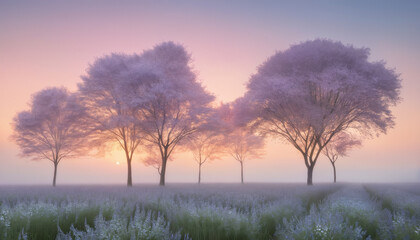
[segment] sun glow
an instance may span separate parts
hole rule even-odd
[[[130,54],[139,53],[163,41],[172,41],[182,44],[191,55],[198,78],[207,89],[217,97],[217,102],[230,102],[243,95],[251,75],[257,73],[257,67],[276,51],[284,51],[292,44],[320,37],[339,41],[359,47],[371,47],[371,61],[385,59],[389,68],[396,69],[403,79],[401,96],[404,100],[394,109],[396,125],[385,135],[367,140],[340,162],[339,181],[420,181],[419,141],[420,129],[415,127],[420,120],[420,94],[420,82],[416,80],[420,74],[416,61],[420,56],[420,40],[420,24],[417,14],[420,4],[405,4],[389,3],[378,6],[357,1],[340,4],[331,4],[327,1],[317,2],[304,9],[301,2],[288,1],[280,3],[259,4],[251,1],[245,1],[240,4],[215,1],[200,3],[192,2],[160,4],[153,2],[146,4],[134,1],[121,5],[106,1],[97,6],[95,2],[84,3],[83,9],[77,1],[38,3],[32,0],[25,3],[0,1],[0,32],[9,32],[0,37],[0,142],[0,184],[45,184],[50,182],[53,172],[50,161],[34,161],[19,157],[19,148],[9,137],[12,133],[11,122],[17,113],[29,109],[28,103],[33,93],[48,87],[62,86],[76,92],[81,75],[87,75],[86,68],[97,58],[114,52]],[[69,184],[121,183],[126,181],[127,162],[124,150],[116,144],[97,155],[65,160],[60,163],[57,182]],[[306,168],[297,149],[280,139],[268,138],[266,154],[262,160],[251,159],[244,167],[244,181],[275,181],[298,182],[304,181]],[[222,159],[203,165],[202,182],[237,182],[240,178],[240,166],[229,155]],[[196,182],[198,169],[191,153],[185,151],[168,164],[168,182]],[[156,182],[158,172],[152,167],[148,167],[143,164],[145,149],[141,148],[132,156],[133,182]],[[328,159],[323,157],[316,164],[314,178],[318,181],[331,181],[332,170]],[[30,15],[31,21],[21,18],[22,14]]]

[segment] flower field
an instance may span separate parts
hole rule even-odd
[[[141,185],[128,188],[121,186],[64,186],[55,188],[38,186],[4,186],[0,187],[0,239],[154,239],[158,240],[163,239],[283,239],[420,239],[420,185],[350,184],[319,184],[311,187],[301,184],[247,184],[243,185],[229,184],[174,184],[164,187],[149,185]]]

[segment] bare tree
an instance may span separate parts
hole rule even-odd
[[[160,151],[155,144],[147,143],[149,144],[144,144],[144,148],[147,155],[143,160],[144,165],[146,166],[150,166],[156,169],[160,177],[161,174],[162,162],[160,154]],[[173,157],[172,155],[169,159],[168,157],[168,161],[173,161]]]
[[[236,160],[240,163],[241,171],[241,183],[244,184],[243,170],[244,162],[250,159],[259,159],[263,157],[264,151],[264,141],[263,137],[255,135],[250,132],[240,128],[239,128],[234,131],[230,133],[228,137],[225,138],[225,145],[229,154]]]
[[[141,139],[140,129],[135,121],[134,114],[134,109],[128,107],[119,95],[117,91],[117,85],[122,81],[128,78],[135,78],[136,76],[131,74],[138,66],[140,59],[138,55],[111,54],[98,59],[88,68],[86,76],[82,76],[83,82],[78,86],[81,93],[84,105],[88,110],[90,114],[90,124],[96,130],[91,137],[94,141],[91,141],[102,151],[109,151],[116,142],[123,149],[127,163],[127,186],[132,186],[132,169],[131,165],[134,153],[140,145]]]
[[[214,122],[218,125],[220,130],[224,133],[224,137],[222,143],[224,150],[236,160],[240,163],[241,171],[241,183],[245,182],[244,181],[243,172],[243,167],[246,160],[253,159],[259,159],[263,157],[265,144],[264,143],[264,137],[256,135],[248,127],[244,126],[239,126],[235,118],[239,115],[238,112],[242,113],[244,109],[237,109],[244,106],[238,104],[234,102],[235,103],[229,104],[223,104],[217,109],[216,113],[216,117]]]
[[[166,42],[156,46],[152,49],[144,52],[141,56],[142,61],[136,69],[131,73],[136,78],[128,78],[119,84],[119,92],[126,103],[129,103],[129,109],[135,109],[135,118],[143,133],[145,141],[154,144],[159,150],[162,161],[160,172],[160,185],[165,185],[166,166],[169,158],[177,146],[186,142],[186,138],[196,131],[205,117],[211,110],[210,102],[215,98],[206,91],[197,80],[195,75],[190,66],[190,57],[182,46],[170,42]]]
[[[229,117],[230,109],[230,105],[221,103],[218,107],[213,108],[210,114],[208,114],[206,118],[202,119],[202,123],[195,133],[189,137],[188,141],[186,144],[187,148],[192,152],[194,160],[198,163],[198,183],[201,183],[201,172],[202,167],[206,162],[214,160],[219,159],[226,153],[226,147],[224,142],[224,138],[228,135],[232,128],[226,120],[225,118]]]
[[[30,110],[21,112],[17,114],[13,121],[13,127],[14,131],[12,138],[20,148],[22,157],[30,157],[34,160],[46,159],[52,162],[54,165],[53,186],[56,186],[57,166],[64,158],[71,158],[82,154],[88,152],[86,137],[90,132],[89,124],[87,126],[87,113],[85,108],[81,105],[77,96],[68,92],[65,88],[47,88],[34,94],[30,106]]]
[[[356,146],[360,146],[362,142],[351,135],[345,132],[342,132],[337,135],[324,147],[323,151],[324,155],[328,158],[331,163],[333,168],[334,178],[334,183],[336,183],[336,169],[335,162],[337,161],[339,156],[346,156],[348,151],[352,148]]]
[[[394,126],[393,116],[390,107],[396,105],[400,101],[399,94],[401,86],[399,75],[392,70],[386,68],[384,62],[368,62],[369,49],[346,46],[341,43],[327,40],[314,40],[295,45],[283,52],[277,52],[258,68],[258,72],[252,76],[247,86],[248,90],[244,97],[235,102],[240,110],[237,119],[245,125],[251,126],[262,134],[266,134],[281,138],[293,145],[302,154],[307,170],[307,184],[312,185],[313,170],[320,154],[325,146],[340,132],[357,132],[368,137],[381,133]]]
[[[156,169],[160,177],[161,171],[162,162],[159,156],[155,155],[156,156],[150,155],[148,155],[143,161],[146,166],[151,166]]]
[[[216,130],[211,131],[210,129],[205,131],[201,131],[197,132],[194,136],[190,138],[188,145],[189,150],[193,153],[193,158],[197,163],[199,168],[198,177],[198,183],[201,184],[201,171],[202,165],[209,161],[221,158],[224,149],[223,142],[223,136],[217,133]]]

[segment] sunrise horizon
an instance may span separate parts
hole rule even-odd
[[[368,10],[374,8],[376,4],[365,4],[366,10],[358,8],[363,2],[346,3],[341,5],[324,2],[310,10],[303,9],[301,3],[271,3],[274,9],[282,5],[282,14],[276,14],[270,9],[247,1],[243,5],[214,3],[189,4],[187,0],[176,4],[168,3],[161,7],[152,3],[145,4],[131,3],[131,9],[106,2],[95,11],[89,10],[95,3],[86,3],[86,8],[82,9],[71,3],[25,4],[2,2],[3,7],[0,28],[9,33],[0,39],[0,47],[2,52],[0,76],[2,80],[0,130],[0,184],[49,184],[52,176],[52,164],[47,161],[35,161],[19,157],[19,148],[9,139],[12,134],[11,123],[18,112],[28,110],[31,96],[46,87],[65,87],[74,92],[82,81],[79,76],[86,75],[86,69],[97,59],[112,53],[139,54],[165,41],[172,41],[183,46],[191,56],[193,69],[199,82],[216,98],[215,102],[231,102],[240,97],[246,92],[246,84],[261,64],[278,51],[285,51],[291,46],[315,39],[329,39],[359,48],[370,48],[369,61],[385,60],[387,67],[396,71],[402,80],[401,96],[402,101],[390,109],[395,117],[395,126],[379,136],[363,140],[362,145],[349,151],[348,156],[339,159],[337,163],[337,182],[420,182],[420,169],[418,141],[415,137],[420,131],[413,127],[420,119],[420,111],[416,106],[420,101],[417,93],[420,87],[416,80],[420,73],[413,60],[419,56],[419,35],[414,13],[419,4],[408,5],[386,2],[370,16]],[[277,138],[266,138],[265,156],[260,159],[253,159],[245,163],[245,182],[305,182],[306,169],[300,154],[293,146]],[[126,164],[123,151],[116,148],[102,157],[83,157],[63,160],[58,169],[57,184],[123,184],[126,179]],[[228,155],[203,165],[202,182],[238,182],[240,177],[239,164]],[[167,182],[196,182],[197,166],[191,153],[183,150],[168,163]],[[133,184],[158,183],[158,174],[154,168],[143,165],[144,156],[133,157]],[[328,159],[321,156],[314,170],[314,184],[332,180],[332,170]],[[302,9],[294,17],[283,9]],[[153,11],[161,13],[159,20],[153,17]],[[67,21],[68,17],[77,15],[79,20]],[[394,17],[385,18],[391,11],[396,13]],[[351,14],[358,14],[359,20],[352,18]],[[135,11],[148,13],[140,16]],[[179,31],[176,26],[184,26]],[[368,32],[374,27],[376,32]],[[345,13],[343,18],[336,17]],[[132,22],[138,23],[137,28]]]

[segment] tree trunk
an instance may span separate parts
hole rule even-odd
[[[243,162],[242,161],[240,162],[241,166],[241,184],[245,183],[244,182],[243,175]]]
[[[57,171],[58,163],[56,162],[54,162],[54,170],[53,183],[53,187],[57,186],[56,185],[56,179]]]
[[[336,169],[335,164],[333,161],[332,163],[334,174],[334,183],[336,183]]]
[[[167,156],[164,156],[162,160],[162,164],[160,176],[160,181],[159,185],[162,186],[166,185],[165,184],[165,176],[166,170]]]
[[[127,187],[131,187],[132,185],[132,172],[131,163],[131,159],[128,158],[127,161],[128,172],[127,181]]]
[[[201,182],[201,168],[202,164],[199,164],[199,169],[198,180],[198,184],[202,183]]]
[[[314,166],[311,166],[306,169],[308,169],[307,176],[307,185],[313,185],[312,179]]]

